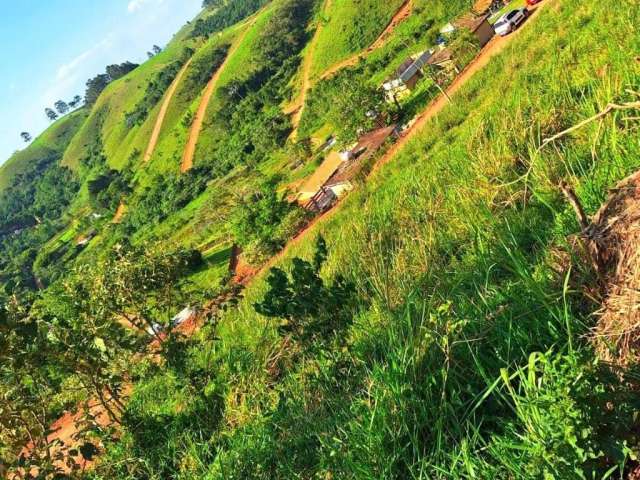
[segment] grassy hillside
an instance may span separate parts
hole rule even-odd
[[[38,160],[51,154],[61,155],[67,147],[71,139],[76,133],[87,116],[86,110],[82,109],[65,116],[57,121],[46,130],[27,147],[13,155],[0,167],[0,192],[10,185],[15,176],[26,171],[30,165]]]
[[[637,11],[626,7],[613,25],[611,1],[549,0],[545,11],[495,60],[456,95],[455,104],[427,126],[395,160],[381,170],[278,264],[289,270],[294,255],[311,260],[317,233],[325,237],[330,255],[321,275],[330,287],[340,274],[355,286],[351,298],[336,306],[344,323],[334,323],[320,313],[302,319],[312,329],[330,323],[330,332],[310,342],[286,329],[284,320],[257,315],[253,306],[268,290],[263,279],[250,288],[237,311],[225,315],[215,333],[205,329],[189,356],[191,373],[211,368],[201,402],[191,402],[185,416],[202,420],[185,426],[184,399],[194,392],[192,384],[175,375],[161,372],[137,386],[129,408],[136,421],[149,422],[161,413],[171,434],[155,446],[164,454],[163,468],[181,464],[183,478],[603,478],[605,472],[621,475],[637,451],[632,413],[639,407],[620,378],[598,363],[584,334],[593,322],[594,306],[579,287],[594,280],[578,263],[571,274],[567,264],[557,267],[557,254],[569,248],[565,238],[579,229],[556,184],[563,179],[572,183],[590,213],[598,207],[610,186],[638,167],[637,125],[620,113],[585,128],[538,153],[541,139],[592,115],[613,100],[624,101],[640,84],[640,65],[633,59],[638,46]],[[128,435],[108,460],[118,459],[119,448],[136,449],[146,437]],[[147,474],[160,467],[151,448]],[[104,472],[119,471],[107,460]],[[206,421],[203,413],[213,408],[216,413]]]
[[[50,151],[73,171],[49,163],[0,199],[5,218],[0,233],[0,394],[4,400],[0,425],[0,458],[9,465],[37,464],[45,478],[56,478],[47,425],[66,418],[84,457],[90,444],[102,446],[90,471],[79,465],[76,477],[93,479],[564,479],[631,478],[640,457],[636,363],[614,366],[598,358],[589,336],[600,309],[600,279],[574,240],[581,229],[559,185],[570,184],[589,215],[596,211],[616,182],[640,168],[637,111],[616,110],[546,145],[543,140],[596,114],[611,102],[640,101],[640,13],[632,0],[544,0],[519,33],[491,44],[495,56],[468,78],[443,110],[386,154],[375,155],[352,180],[355,190],[319,219],[290,200],[289,187],[309,176],[326,157],[309,139],[335,133],[345,145],[381,122],[405,124],[441,92],[428,77],[401,106],[386,104],[378,87],[407,56],[432,47],[441,26],[469,8],[468,0],[414,0],[412,13],[379,49],[310,90],[296,141],[282,106],[292,97],[305,55],[313,55],[312,77],[368,46],[382,31],[403,1],[329,0],[323,29],[312,52],[308,49],[321,0],[274,0],[259,10],[261,0],[209,1],[210,8],[179,32],[163,52],[107,87],[93,107],[65,116],[0,170],[4,183]],[[206,84],[223,63],[197,146],[193,169],[180,173],[181,156]],[[173,78],[188,64],[168,105],[156,148],[148,163],[142,159]],[[171,318],[188,305],[201,311],[196,321],[174,326]],[[81,412],[87,403],[111,420],[109,427]],[[453,48],[472,41],[462,34],[449,42]],[[17,458],[27,442],[32,450],[28,458]],[[62,414],[80,410],[77,423]],[[112,217],[120,205],[127,205],[123,217]]]
[[[325,25],[318,39],[314,54],[314,61],[312,69],[312,78],[317,78],[326,70],[333,65],[366,48],[379,36],[403,3],[403,0],[394,0],[383,2],[372,0],[331,0],[331,7],[327,16],[324,20]]]

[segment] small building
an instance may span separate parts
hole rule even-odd
[[[434,70],[433,80],[441,85],[459,73],[459,69],[455,61],[452,50],[445,48],[435,53],[429,60],[427,65]]]
[[[346,154],[342,154],[332,151],[306,182],[300,188],[297,200],[301,205],[305,205],[314,197],[318,194],[327,181],[338,169],[344,161],[348,158]]]
[[[297,198],[298,203],[308,210],[315,211],[324,211],[331,207],[341,197],[354,188],[352,181],[360,172],[365,161],[371,158],[384,144],[387,140],[397,132],[397,126],[393,124],[370,132],[360,137],[357,143],[347,151],[340,153],[332,152],[301,188]]]
[[[426,65],[436,68],[444,70],[456,70],[457,68],[453,57],[453,53],[449,48],[445,48],[435,53],[428,61]]]
[[[488,43],[495,34],[494,30],[488,20],[489,15],[476,16],[471,14],[469,15],[465,15],[453,23],[456,28],[465,29],[469,30],[478,40],[480,47],[482,47]]]
[[[411,57],[404,61],[396,71],[394,77],[388,80],[383,84],[383,88],[387,102],[391,103],[399,100],[409,95],[423,75],[422,70],[433,53],[432,51],[426,51]]]

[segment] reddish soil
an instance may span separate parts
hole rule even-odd
[[[294,128],[290,137],[294,139],[297,134],[297,128],[299,124],[306,101],[307,94],[311,86],[310,76],[313,63],[313,56],[319,35],[324,27],[323,21],[320,21],[317,27],[309,47],[309,52],[304,58],[302,70],[302,84],[300,93],[297,99],[286,109],[285,113],[289,114],[293,113],[292,122]],[[332,0],[325,0],[323,8],[323,13],[331,10]]]
[[[242,34],[238,37],[229,51],[222,65],[216,71],[213,75],[204,91],[203,96],[193,121],[186,146],[183,154],[181,166],[181,172],[185,173],[193,167],[193,162],[197,145],[208,107],[219,79],[229,60],[239,47],[252,26],[256,22],[257,14],[253,21],[249,23]]]
[[[334,65],[324,72],[320,77],[321,80],[330,77],[340,70],[349,66],[352,66],[356,64],[363,58],[374,51],[382,47],[400,23],[407,19],[411,15],[413,7],[413,0],[407,0],[400,8],[391,20],[385,29],[375,41],[366,49]]]
[[[148,145],[147,149],[143,158],[143,162],[146,163],[151,159],[159,138],[170,103],[182,78],[192,61],[192,57],[181,69],[165,95],[162,105],[154,126]]]

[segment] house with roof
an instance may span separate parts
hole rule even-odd
[[[422,70],[427,63],[429,58],[433,55],[433,51],[429,50],[413,56],[404,61],[396,70],[393,77],[386,81],[382,86],[387,102],[393,103],[402,99],[409,95],[411,91],[415,88],[418,82],[423,76]]]
[[[468,13],[451,23],[447,23],[440,31],[441,35],[448,36],[460,29],[465,29],[469,31],[475,36],[479,43],[480,47],[482,47],[487,44],[495,34],[492,26],[489,22],[489,14],[478,15],[473,13]]]
[[[329,179],[348,158],[348,154],[332,151],[304,184],[300,187],[297,202],[304,206],[310,202],[322,189],[322,188]]]
[[[495,34],[493,27],[488,21],[489,15],[487,14],[479,16],[472,14],[468,14],[461,17],[453,23],[456,29],[465,29],[471,32],[475,36],[479,43],[480,47],[482,47],[488,43]]]
[[[302,187],[297,201],[305,208],[314,211],[323,211],[329,208],[342,196],[354,189],[353,179],[361,172],[363,166],[384,144],[388,139],[398,133],[396,124],[378,129],[361,136],[356,145],[342,153],[332,152],[323,163]]]

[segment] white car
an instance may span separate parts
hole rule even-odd
[[[520,24],[525,21],[528,15],[528,11],[527,8],[520,8],[511,11],[505,14],[497,20],[493,27],[497,35],[505,36],[517,29]]]

